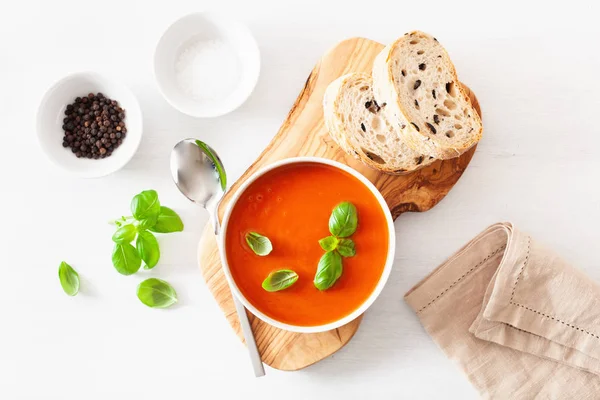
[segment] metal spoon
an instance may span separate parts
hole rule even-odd
[[[184,139],[176,144],[171,153],[170,166],[173,179],[180,191],[191,201],[204,207],[208,211],[216,236],[220,234],[220,226],[218,218],[218,206],[226,191],[227,184],[225,171],[221,161],[217,154],[211,147],[196,139]],[[247,314],[243,305],[232,292],[232,296],[256,377],[265,375],[264,369]]]

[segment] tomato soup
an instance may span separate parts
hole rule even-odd
[[[336,321],[352,313],[367,300],[378,284],[386,263],[389,235],[386,217],[377,199],[365,185],[353,176],[332,166],[309,162],[281,166],[266,173],[253,182],[239,198],[230,215],[225,240],[225,249],[229,267],[234,280],[242,293],[251,304],[266,315],[283,323],[299,326],[319,326]],[[356,206],[358,217],[358,228],[350,238],[355,242],[356,256],[343,258],[343,274],[329,290],[320,291],[314,286],[313,281],[319,261],[324,252],[319,244],[319,240],[330,235],[328,224],[332,209],[342,201],[349,201]],[[270,272],[281,269],[291,269],[299,275],[297,282],[289,288],[276,292],[267,292],[260,286]],[[249,247],[245,240],[245,235],[250,232],[256,232],[269,238],[273,246],[272,252],[266,256],[257,256]]]

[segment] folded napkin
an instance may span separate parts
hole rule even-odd
[[[425,329],[448,357],[458,364],[484,399],[600,399],[600,286],[525,234],[518,231],[509,223],[492,225],[479,235],[407,293],[404,298],[416,313]]]

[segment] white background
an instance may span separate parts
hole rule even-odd
[[[403,294],[465,242],[492,223],[509,219],[600,281],[598,260],[600,205],[599,55],[599,3],[570,1],[554,6],[549,2],[365,1],[221,1],[215,2],[170,0],[157,7],[149,1],[39,1],[3,1],[0,6],[0,142],[1,206],[0,399],[209,399],[218,398],[309,399],[334,398],[359,399],[466,399],[478,397],[460,371],[435,347],[403,300]],[[254,379],[244,350],[206,289],[196,263],[197,242],[207,216],[181,196],[173,184],[168,171],[169,150],[178,139],[192,136],[206,141],[220,152],[232,180],[240,176],[275,134],[319,57],[339,40],[360,35],[386,43],[413,28],[433,33],[448,49],[463,80],[477,93],[484,112],[485,135],[468,170],[447,198],[429,213],[402,215],[397,221],[397,259],[387,287],[368,313],[353,341],[333,356],[300,372],[286,373],[268,369],[266,378]],[[153,82],[152,61],[154,47],[163,30],[180,15],[210,7],[230,14],[250,26],[262,51],[262,73],[253,96],[239,110],[218,119],[200,120],[179,114],[164,101]],[[106,178],[88,181],[69,177],[49,163],[38,147],[33,126],[40,97],[55,80],[78,70],[91,70],[121,78],[139,98],[144,116],[144,136],[138,153],[124,169]],[[183,233],[160,236],[162,260],[155,270],[124,278],[110,264],[112,229],[105,222],[127,212],[131,196],[147,187],[158,190],[162,203],[180,212],[186,225]],[[169,280],[179,292],[180,305],[165,311],[148,309],[135,298],[136,284],[150,275]],[[67,297],[60,288],[56,269],[63,258],[75,267],[82,277],[82,291],[76,298]]]

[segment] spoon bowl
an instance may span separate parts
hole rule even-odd
[[[219,234],[219,225],[217,215],[217,208],[225,193],[227,182],[225,171],[222,163],[216,152],[210,146],[196,139],[184,139],[176,144],[171,153],[170,166],[173,179],[181,193],[191,201],[205,208],[209,213],[215,230],[215,234]]]

